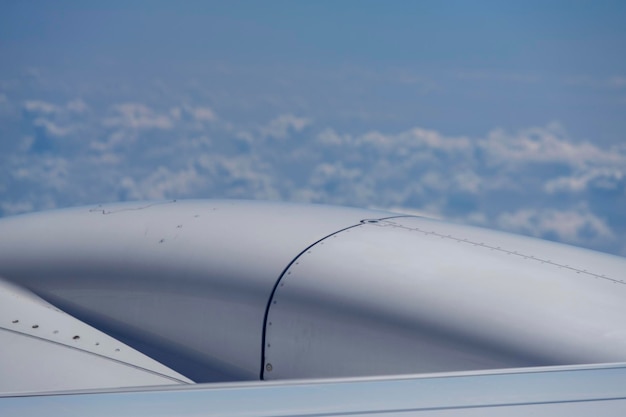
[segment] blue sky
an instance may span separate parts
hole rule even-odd
[[[3,1],[0,13],[0,216],[80,204],[137,199],[184,198],[247,198],[339,204],[402,210],[548,238],[626,256],[626,24],[626,3],[619,1],[569,1],[336,1],[298,2],[125,1],[89,2]]]

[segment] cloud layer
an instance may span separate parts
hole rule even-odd
[[[0,214],[5,215],[50,208],[107,201],[174,198],[252,198],[349,205],[411,211],[538,236],[626,255],[626,220],[626,146],[600,147],[588,142],[573,140],[558,122],[513,132],[495,129],[480,137],[451,136],[419,126],[398,132],[368,131],[356,134],[319,123],[306,114],[279,113],[258,124],[244,126],[226,118],[208,104],[189,99],[169,100],[169,105],[159,107],[136,101],[94,103],[75,97],[60,102],[40,99],[14,100],[3,94],[0,101],[5,128],[0,164],[2,168]]]

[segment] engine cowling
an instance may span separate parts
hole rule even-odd
[[[196,382],[399,374],[529,366],[626,361],[626,336],[622,324],[626,314],[625,259],[550,242],[481,229],[379,211],[307,205],[219,200],[131,203],[78,208],[0,219],[0,275],[87,324]]]

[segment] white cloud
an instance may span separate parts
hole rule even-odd
[[[575,167],[581,167],[591,164],[600,164],[620,162],[622,158],[609,151],[603,150],[587,142],[576,143],[571,141],[559,125],[553,123],[544,128],[536,128],[526,129],[512,135],[500,129],[492,131],[486,139],[480,141],[480,145],[490,156],[493,162],[509,164],[514,163],[528,164],[533,163],[563,163]]]
[[[212,122],[218,119],[217,117],[212,109],[208,107],[197,107],[193,108],[188,109],[196,120],[201,121]]]
[[[340,134],[331,129],[326,129],[319,133],[316,138],[319,143],[324,145],[347,146],[359,148],[365,146],[374,148],[380,151],[391,152],[405,156],[421,150],[439,150],[447,152],[463,153],[471,151],[472,147],[471,139],[464,137],[448,137],[436,131],[422,128],[415,128],[398,134],[387,134],[376,131],[367,132],[361,135],[355,136],[347,134]]]
[[[274,119],[267,125],[261,128],[261,132],[263,136],[279,139],[286,139],[292,131],[297,132],[301,131],[310,124],[310,119],[295,116],[291,114],[283,114]]]
[[[466,170],[454,174],[453,179],[453,184],[455,185],[455,189],[473,194],[477,194],[481,191],[482,185],[485,180],[486,179],[482,178],[473,171]]]
[[[129,189],[129,196],[135,199],[165,199],[187,194],[193,189],[204,182],[193,167],[186,167],[181,169],[175,170],[166,167],[160,166],[145,178],[136,183],[131,179],[127,177],[122,180],[122,186]]]
[[[144,104],[136,103],[126,103],[115,105],[113,108],[115,115],[104,120],[103,124],[108,127],[117,127],[140,130],[143,129],[171,129],[174,124],[170,115],[166,114],[158,114]]]
[[[317,126],[307,117],[284,113],[252,127],[219,118],[212,108],[185,100],[158,108],[135,102],[102,106],[109,111],[104,117],[98,106],[77,99],[61,104],[32,99],[23,103],[25,128],[9,153],[0,155],[0,164],[7,179],[2,185],[6,199],[0,209],[5,215],[23,209],[116,200],[203,197],[260,198],[413,210],[433,216],[452,219],[616,251],[618,236],[626,232],[623,214],[626,210],[626,146],[605,149],[594,143],[573,141],[558,123],[511,132],[497,129],[478,139],[416,127],[399,132],[367,131],[360,134],[331,127]],[[31,151],[41,140],[55,140],[59,147],[39,153]]]
[[[327,128],[316,135],[316,141],[320,144],[324,146],[339,146],[344,144],[348,144],[352,142],[352,137],[346,134],[342,135],[338,134],[334,129]]]
[[[87,104],[81,99],[74,99],[67,103],[66,106],[67,110],[77,113],[82,113],[89,109],[88,108]]]
[[[44,128],[47,134],[53,137],[63,137],[68,135],[72,131],[72,127],[64,127],[60,126],[54,122],[43,118],[37,118],[33,123],[34,126],[38,126]]]
[[[326,163],[323,163],[316,167],[312,174],[310,183],[315,186],[325,186],[330,183],[341,182],[348,182],[347,185],[349,185],[362,176],[362,172],[357,169],[348,169],[343,167],[341,163],[334,165]]]
[[[24,107],[27,111],[35,113],[46,114],[53,114],[60,111],[60,107],[54,104],[39,100],[29,100],[24,103]]]
[[[546,183],[545,188],[546,192],[550,193],[563,192],[567,192],[578,193],[589,190],[590,186],[607,190],[615,189],[622,186],[626,181],[626,159],[620,168],[593,168],[585,171],[577,172],[575,175],[559,177],[551,180]]]
[[[67,180],[71,164],[66,158],[51,156],[38,156],[32,159],[20,158],[14,158],[11,162],[16,166],[11,173],[11,177],[23,185],[27,186],[34,184],[52,189],[59,190],[63,189],[67,184]],[[26,161],[32,163],[29,165],[25,164]]]
[[[376,148],[380,150],[385,150],[393,145],[396,141],[394,137],[390,135],[386,135],[377,131],[371,131],[359,136],[354,144],[358,146],[367,146]]]
[[[414,128],[407,133],[400,135],[400,139],[409,144],[417,144],[421,147],[437,150],[443,150],[449,152],[466,152],[470,150],[472,146],[470,139],[465,137],[447,137],[433,130],[429,130],[420,128]]]
[[[503,229],[528,234],[539,237],[552,237],[564,242],[575,244],[588,243],[592,241],[613,240],[615,237],[606,223],[583,206],[576,210],[534,209],[521,209],[514,212],[501,213],[497,218],[496,224]]]

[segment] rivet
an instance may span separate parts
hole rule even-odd
[[[81,336],[75,335],[73,338],[73,340],[78,340],[80,337]]]
[[[13,324],[18,323],[19,323],[19,320],[13,320],[12,323],[15,323]]]
[[[33,327],[31,328],[35,329],[39,327],[39,325],[36,324],[31,326]]]
[[[120,350],[121,349],[117,348],[116,347],[115,352],[119,352]]]
[[[271,364],[272,363],[267,363],[265,368],[267,372],[271,372],[273,368]]]

